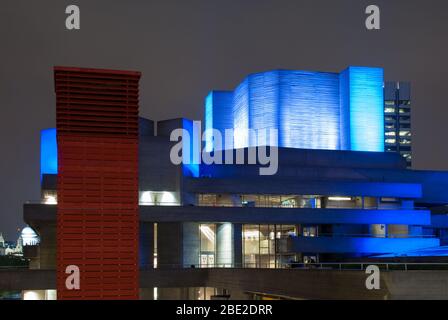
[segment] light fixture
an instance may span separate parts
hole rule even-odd
[[[57,204],[57,200],[55,196],[50,195],[46,195],[44,199],[44,204],[51,205],[55,205]]]
[[[352,199],[351,197],[347,197],[335,196],[331,196],[333,197],[328,197],[328,200],[333,201],[351,201]]]
[[[200,230],[209,241],[214,242],[215,240],[215,235],[211,228],[210,227],[205,225],[201,225],[200,228]]]

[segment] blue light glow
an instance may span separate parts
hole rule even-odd
[[[241,83],[234,92],[232,111],[233,123],[233,128],[235,129],[234,144],[234,148],[244,148],[249,146],[249,140],[247,136],[243,132],[249,129],[249,80],[247,79]]]
[[[400,252],[430,248],[434,248],[440,246],[440,240],[436,238],[386,238],[364,237],[297,237],[293,239],[293,250],[297,252],[333,253],[351,253],[374,254],[378,254]]]
[[[225,92],[225,98],[217,96],[215,90],[206,98],[205,127],[220,130],[224,136],[223,128],[232,125],[235,132],[234,148],[239,148],[259,146],[255,136],[247,136],[247,130],[277,129],[279,137],[278,147],[313,149],[367,151],[384,151],[383,70],[378,68],[351,67],[341,73],[278,70],[249,75],[233,92]],[[212,140],[207,139],[207,151],[211,150]]]
[[[183,163],[182,167],[184,176],[195,177],[199,177],[200,173],[200,168],[198,163],[195,163],[194,149],[193,144],[194,144],[193,137],[194,139],[193,126],[193,121],[187,119],[183,119],[183,130],[184,128],[188,132],[190,136],[190,140],[182,139],[183,149],[184,150],[188,149],[191,150],[190,155],[189,163],[187,164]]]
[[[205,106],[205,130],[212,129],[213,121],[213,92],[212,92],[206,97]],[[213,141],[211,136],[207,134],[205,144],[205,148],[207,152],[211,152],[213,149]]]
[[[348,73],[349,99],[350,135],[350,149],[354,151],[367,151],[384,152],[384,103],[383,80],[383,69],[378,68],[350,67],[342,73]]]
[[[41,145],[40,143],[41,151],[40,168],[41,180],[43,174],[58,174],[58,154],[57,145],[56,130],[54,127],[49,129],[41,130]]]
[[[223,140],[222,142],[224,146],[225,140],[224,133],[226,129],[232,129],[233,127],[232,101],[233,97],[233,93],[224,91],[213,91],[206,97],[205,104],[205,129],[214,129],[218,130],[223,133]],[[212,136],[208,134],[205,141],[205,147],[207,152],[211,152],[214,148]],[[208,133],[211,131],[207,131]]]
[[[308,149],[319,149],[336,150],[340,149],[339,137],[340,133],[339,74],[329,73],[298,71],[282,71],[280,83],[280,115],[279,119],[280,127],[280,138],[279,145],[285,147]]]

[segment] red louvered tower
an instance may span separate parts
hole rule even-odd
[[[138,299],[139,284],[138,261],[138,128],[139,82],[141,74],[136,72],[63,67],[54,67],[57,116],[58,172],[57,245],[57,291],[58,299]],[[66,268],[71,265],[79,266],[80,273],[80,290],[70,290],[66,289]]]

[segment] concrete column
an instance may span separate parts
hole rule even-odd
[[[139,291],[139,300],[154,300],[154,288],[140,288]]]
[[[33,267],[43,269],[56,269],[56,223],[46,223],[37,225],[35,229],[39,234],[41,241],[39,245],[39,263],[33,265]]]
[[[183,267],[189,267],[193,265],[195,266],[199,266],[200,244],[200,236],[199,223],[189,222],[185,222],[183,225]]]
[[[150,222],[140,222],[139,229],[139,267],[142,269],[149,269],[153,268],[154,256],[154,223]]]
[[[238,223],[234,223],[232,226],[233,248],[233,266],[236,267],[242,267],[243,261],[243,253],[242,232],[242,224]]]
[[[182,266],[183,256],[183,250],[182,223],[158,223],[157,227],[157,248],[158,268],[174,268]]]
[[[223,223],[217,224],[216,245],[216,255],[217,259],[216,263],[218,267],[232,267],[233,263],[233,228],[231,223]]]

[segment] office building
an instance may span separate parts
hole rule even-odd
[[[411,87],[409,82],[385,82],[384,97],[385,101],[384,110],[385,144],[385,152],[397,152],[406,159],[408,168],[412,166],[412,141],[411,118]]]

